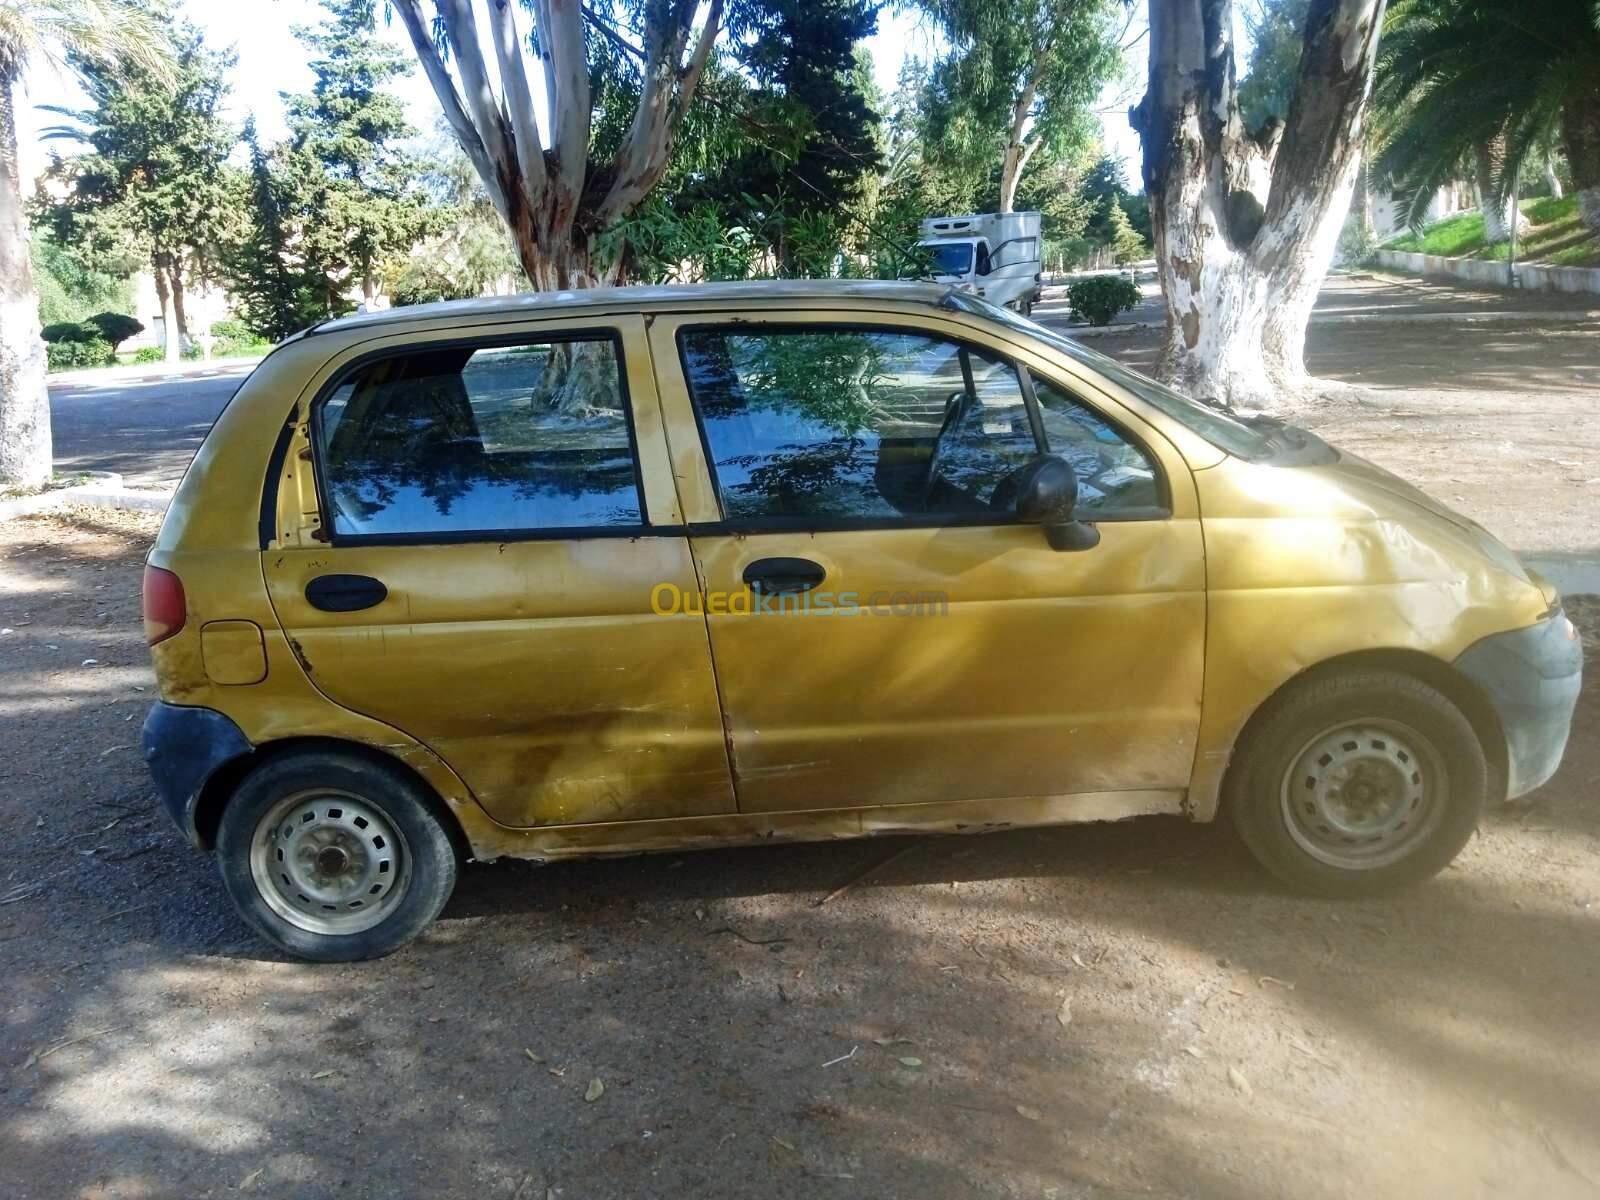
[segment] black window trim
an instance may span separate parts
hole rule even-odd
[[[357,356],[341,367],[318,391],[310,404],[310,440],[321,530],[334,548],[368,546],[490,543],[658,536],[683,536],[683,525],[651,526],[628,380],[628,361],[622,328],[615,326],[598,326],[574,330],[524,331],[424,341],[372,350]],[[567,526],[364,534],[338,533],[331,519],[334,510],[327,489],[329,476],[322,459],[322,414],[326,401],[356,372],[376,361],[423,352],[454,349],[477,350],[578,341],[610,341],[615,348],[618,378],[641,522],[635,525]]]
[[[690,537],[729,534],[852,532],[879,530],[967,527],[1010,528],[1028,525],[1014,518],[997,520],[998,514],[909,515],[899,519],[875,517],[833,518],[770,516],[730,519],[701,407],[694,390],[686,356],[685,335],[711,331],[749,332],[755,330],[785,332],[827,330],[874,333],[908,333],[945,341],[958,347],[965,376],[971,371],[966,356],[970,350],[1005,363],[1015,370],[1038,450],[1048,445],[1028,365],[1010,354],[953,333],[918,326],[877,324],[869,321],[840,321],[760,320],[735,316],[730,319],[687,322],[678,326],[674,333],[679,368],[698,432],[704,464],[710,480],[720,519],[714,522],[691,522],[686,528]],[[1159,459],[1137,438],[1095,406],[1084,405],[1140,450],[1155,469],[1162,505],[1158,510],[1147,507],[1086,514],[1084,520],[1094,524],[1171,519],[1171,494]],[[1046,376],[1047,382],[1083,402],[1076,391]]]

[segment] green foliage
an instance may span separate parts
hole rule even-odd
[[[134,317],[121,313],[109,311],[102,311],[88,318],[86,324],[97,330],[102,338],[112,346],[113,350],[124,341],[143,331],[145,326]]]
[[[1285,121],[1294,91],[1303,47],[1310,0],[1256,0],[1243,14],[1252,49],[1246,73],[1239,85],[1238,100],[1245,127],[1253,133],[1261,130],[1272,120]]]
[[[1576,196],[1557,199],[1546,197],[1524,200],[1519,207],[1531,224],[1518,236],[1518,252],[1520,260],[1566,266],[1600,266],[1600,237],[1581,226]],[[1383,244],[1386,249],[1445,256],[1503,260],[1509,256],[1508,242],[1488,244],[1481,212],[1459,214],[1431,224],[1421,231],[1410,231]]]
[[[1115,261],[1120,264],[1134,263],[1148,257],[1150,250],[1145,240],[1132,226],[1116,196],[1107,197],[1107,220],[1111,236],[1110,243]]]
[[[256,135],[253,121],[246,121],[245,136],[251,159],[247,198],[249,217],[246,233],[228,250],[225,265],[237,312],[251,332],[273,343],[331,314],[329,308],[326,276],[292,250],[286,218],[286,182],[274,173]]]
[[[68,321],[81,321],[91,313],[108,308],[125,309],[133,305],[133,288],[130,280],[87,268],[74,256],[62,248],[48,232],[36,231],[29,243],[32,271],[40,302],[40,320],[47,324]]]
[[[225,240],[229,223],[224,164],[235,140],[218,113],[226,89],[222,77],[232,57],[207,51],[196,31],[182,26],[167,33],[170,66],[157,69],[132,65],[125,68],[90,58],[73,59],[91,104],[83,110],[49,109],[69,120],[45,134],[86,143],[90,153],[58,161],[51,171],[58,188],[41,192],[34,218],[86,268],[124,277],[143,264],[156,262],[181,275],[186,265],[203,278],[210,275],[218,246]]]
[[[1131,228],[1146,242],[1151,240],[1148,197],[1130,190],[1121,161],[1103,154],[1085,175],[1079,188],[1079,195],[1094,208],[1082,233],[1094,245],[1114,245],[1117,231],[1112,228],[1108,200],[1114,200],[1126,217]]]
[[[1073,319],[1085,321],[1096,326],[1108,325],[1118,314],[1136,307],[1142,298],[1138,287],[1122,274],[1089,276],[1072,281],[1068,287],[1068,298]]]
[[[334,310],[352,285],[374,292],[386,262],[407,250],[436,224],[418,187],[420,164],[396,145],[412,134],[399,99],[385,85],[408,70],[410,57],[377,37],[374,0],[321,0],[328,14],[320,27],[294,30],[309,51],[314,80],[311,92],[287,97],[290,141],[277,155],[282,218],[292,225],[297,252],[310,270],[321,275],[326,308]]]
[[[146,364],[164,362],[165,354],[163,347],[151,346],[141,348],[134,352],[131,361],[135,364]]]
[[[113,350],[109,343],[99,339],[47,341],[46,350],[48,371],[70,370],[107,365],[114,360]]]
[[[45,342],[54,344],[87,343],[103,339],[99,329],[86,322],[59,322],[46,325],[41,329],[41,337]]]
[[[780,198],[786,213],[837,215],[856,204],[881,164],[877,115],[869,105],[870,74],[862,75],[853,47],[876,28],[876,4],[866,0],[766,0],[753,9],[748,36],[734,43],[729,53],[751,82],[738,101],[739,127],[729,155],[702,178],[686,180],[680,203],[688,209],[709,201],[736,221],[747,212],[746,201],[751,195]],[[780,254],[788,256],[788,242],[779,242]],[[707,90],[714,103],[718,90]]]
[[[918,90],[924,163],[960,182],[963,202],[949,205],[942,211],[987,211],[998,205],[1000,157],[1010,135],[1017,106],[1033,86],[1032,102],[1025,104],[1024,144],[1035,143],[1026,171],[1037,173],[1053,162],[1081,170],[1099,128],[1091,109],[1102,87],[1122,69],[1115,33],[1121,9],[1109,0],[923,0],[923,5],[942,27],[952,48],[932,64]]]

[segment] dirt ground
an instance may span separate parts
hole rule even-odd
[[[1434,882],[1389,902],[1333,903],[1289,896],[1262,877],[1225,829],[1163,819],[975,837],[772,847],[541,867],[512,863],[468,867],[445,915],[419,943],[380,963],[320,968],[287,961],[250,936],[229,911],[211,867],[157,814],[135,743],[152,684],[138,619],[138,566],[156,525],[148,515],[85,509],[0,524],[0,846],[0,1197],[449,1197],[583,1200],[602,1197],[1229,1197],[1594,1197],[1600,1191],[1600,681],[1586,689],[1563,771],[1535,795],[1494,811],[1456,864]],[[1591,410],[1600,346],[1558,333],[1415,327],[1314,332],[1312,369],[1375,387],[1369,402],[1330,409],[1328,434],[1459,505],[1524,551],[1593,552],[1600,442]],[[1579,597],[1570,606],[1596,644],[1600,602]],[[1154,345],[1136,336],[1111,349],[1136,361]]]

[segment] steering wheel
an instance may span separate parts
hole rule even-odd
[[[964,417],[968,402],[968,393],[964,389],[953,393],[947,398],[943,419],[935,438],[924,481],[920,504],[920,511],[927,512],[938,476],[938,467],[945,435]]]

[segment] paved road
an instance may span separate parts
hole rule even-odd
[[[180,375],[156,373],[131,379],[121,372],[110,374],[103,383],[81,374],[50,388],[56,467],[59,472],[100,470],[120,472],[131,487],[169,486],[178,480],[216,417],[254,364],[229,364]]]

